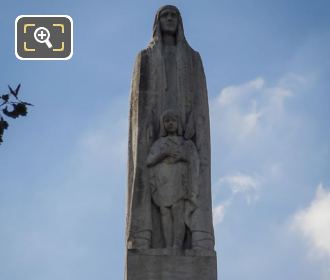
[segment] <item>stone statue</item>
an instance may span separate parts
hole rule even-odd
[[[213,268],[202,277],[196,275],[196,279],[214,279],[216,268],[212,214],[210,167],[210,132],[207,90],[202,62],[199,54],[190,47],[185,37],[180,12],[175,6],[168,5],[159,9],[155,17],[152,39],[148,47],[139,53],[135,63],[131,89],[128,162],[128,193],[126,235],[128,254],[128,279],[195,279],[193,275],[186,278],[172,275],[167,278],[153,276],[148,272],[139,278],[135,272],[136,268],[141,273],[141,266],[148,267],[144,262],[146,254],[175,254],[170,258],[165,258],[164,262],[173,262],[177,254],[191,254],[196,262],[201,262],[197,256],[210,256]],[[198,264],[192,269],[201,269]],[[143,251],[143,256],[138,254]]]
[[[199,190],[198,182],[199,172],[199,164],[198,153],[194,143],[190,140],[186,140],[182,135],[182,130],[178,114],[171,110],[167,110],[162,115],[160,119],[160,138],[154,142],[150,150],[146,161],[148,168],[148,178],[146,184],[150,188],[152,200],[159,209],[161,218],[161,226],[166,248],[184,248],[184,239],[186,230],[186,226],[189,227],[190,217],[191,213],[197,208],[197,201]]]

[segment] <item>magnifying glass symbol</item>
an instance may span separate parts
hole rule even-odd
[[[34,39],[39,43],[45,43],[49,49],[53,47],[49,39],[50,37],[50,33],[48,29],[44,27],[38,27],[34,32]]]

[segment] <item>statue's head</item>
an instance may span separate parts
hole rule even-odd
[[[159,13],[159,18],[160,28],[162,33],[176,34],[178,25],[179,12],[177,8],[173,6],[167,5],[169,6],[165,6]]]
[[[176,6],[170,5],[165,5],[158,10],[155,17],[153,28],[153,35],[152,42],[154,43],[159,41],[164,33],[173,34],[176,38],[176,42],[182,42],[186,43],[181,15],[179,10]]]
[[[170,109],[165,111],[164,111],[160,119],[160,136],[166,136],[170,134],[173,135],[182,135],[182,129],[179,114],[175,111]]]

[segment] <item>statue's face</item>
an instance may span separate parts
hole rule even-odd
[[[165,130],[169,133],[176,133],[178,129],[178,124],[177,119],[173,116],[165,116],[163,122],[164,120],[164,124]]]
[[[178,22],[178,16],[177,11],[173,9],[168,8],[161,11],[160,16],[160,24],[162,32],[174,34],[177,30]]]

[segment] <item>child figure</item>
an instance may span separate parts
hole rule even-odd
[[[190,140],[183,139],[182,130],[179,120],[179,116],[175,111],[167,110],[162,115],[160,119],[160,138],[156,140],[150,149],[147,159],[147,167],[149,167],[149,180],[152,199],[156,206],[160,208],[162,230],[166,247],[183,248],[187,221],[186,217],[197,207],[199,164],[198,154],[194,143]]]

